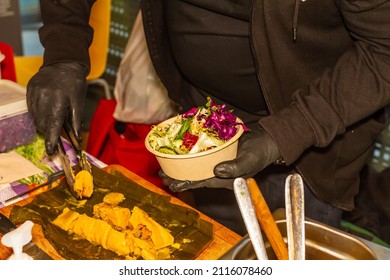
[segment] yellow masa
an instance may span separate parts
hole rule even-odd
[[[136,259],[140,258],[147,259],[168,259],[170,256],[170,248],[176,248],[178,244],[174,244],[174,238],[169,231],[154,220],[145,212],[136,205],[131,211],[127,208],[105,202],[110,200],[106,200],[94,206],[94,217],[79,213],[67,208],[53,221],[53,224],[68,232],[76,234],[89,241],[128,259]],[[120,196],[111,196],[112,198]]]
[[[75,182],[73,188],[79,199],[86,198],[90,198],[93,192],[93,178],[91,173],[85,170],[82,170],[76,174],[75,178]]]

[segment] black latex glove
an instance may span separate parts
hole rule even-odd
[[[198,181],[180,181],[171,179],[161,171],[160,175],[163,179],[163,184],[169,187],[171,191],[176,192],[186,191],[185,190],[205,187],[212,188],[222,188],[233,189],[233,181],[238,177],[248,178],[252,177],[269,165],[277,161],[280,157],[280,153],[275,143],[271,137],[266,131],[259,127],[259,128],[244,133],[240,138],[239,143],[237,157],[232,160],[219,163],[214,168],[215,177],[210,179]]]
[[[65,122],[68,122],[71,127],[74,131],[77,138],[81,141],[80,132],[85,103],[86,93],[86,84],[87,68],[80,64],[72,62],[58,63],[42,67],[30,80],[27,86],[27,101],[28,109],[34,118],[34,122],[38,130],[45,134],[45,145],[47,154],[52,155],[54,152],[63,127]]]

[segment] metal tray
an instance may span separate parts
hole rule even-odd
[[[306,260],[373,260],[385,258],[384,253],[378,256],[366,243],[350,234],[326,225],[310,220],[305,220],[305,231],[306,241],[305,239]],[[239,243],[226,253],[219,258],[222,260],[255,260],[256,256],[250,239],[247,234]],[[278,227],[286,243],[287,243],[287,239],[286,220],[285,219],[275,219]],[[268,257],[271,260],[276,260],[275,254],[266,238],[264,238],[265,245]],[[371,246],[372,248],[376,248],[376,246]]]

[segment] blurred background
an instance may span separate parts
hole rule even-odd
[[[21,35],[23,55],[43,55],[43,48],[39,40],[38,33],[39,28],[42,24],[39,5],[39,0],[19,0],[20,11],[21,29]]]
[[[43,54],[43,48],[39,41],[37,29],[42,25],[40,13],[39,0],[0,0],[0,41],[4,42],[12,46],[15,55],[39,55]]]

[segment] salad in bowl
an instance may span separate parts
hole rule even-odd
[[[234,115],[232,111],[227,109],[225,104],[221,105],[215,103],[209,97],[207,103],[203,106],[191,109],[185,113],[169,119],[157,125],[153,126],[145,140],[146,148],[155,155],[163,171],[172,178],[182,180],[198,180],[214,177],[213,168],[219,162],[235,158],[237,153],[238,140],[242,133],[248,129],[239,118]]]

